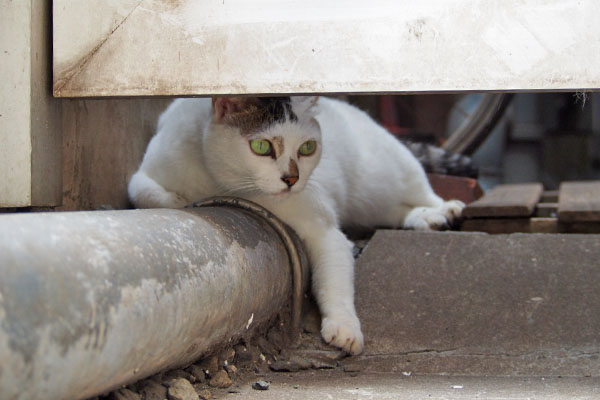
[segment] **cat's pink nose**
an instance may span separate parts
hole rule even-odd
[[[282,181],[286,183],[288,187],[291,187],[298,181],[299,177],[297,176],[283,176],[281,179]]]

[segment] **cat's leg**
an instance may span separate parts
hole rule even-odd
[[[359,320],[356,314],[354,303],[354,259],[352,253],[353,245],[340,230],[334,227],[312,227],[309,232],[299,233],[305,242],[311,259],[312,269],[312,290],[317,300],[322,316],[321,334],[325,341],[354,355],[361,353],[364,347],[364,342]]]
[[[450,225],[455,220],[460,217],[465,204],[458,200],[445,201],[434,193],[424,173],[423,174],[415,177],[403,194],[401,201],[393,206],[391,210],[389,219],[392,224],[408,229],[421,230],[434,230],[441,229]]]
[[[179,194],[165,190],[164,188],[146,174],[143,170],[138,170],[132,177],[128,186],[128,191],[129,197],[133,204],[138,208],[181,208],[189,204],[189,201]]]

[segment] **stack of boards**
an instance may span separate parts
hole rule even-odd
[[[478,231],[492,233],[513,233],[517,232],[534,233],[600,233],[600,181],[584,181],[580,182],[565,182],[561,184],[558,191],[544,191],[541,183],[509,184],[496,186],[479,199],[471,203],[464,209],[463,214],[464,219],[461,225],[461,231]]]

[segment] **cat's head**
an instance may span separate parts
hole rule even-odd
[[[282,199],[291,193],[302,191],[321,157],[321,131],[315,116],[318,98],[313,97],[217,97],[213,99],[213,114],[210,128],[205,138],[205,156],[214,177],[229,194],[243,194],[266,195]]]

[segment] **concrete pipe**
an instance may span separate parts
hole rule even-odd
[[[0,215],[0,399],[78,399],[97,395],[165,369],[187,365],[218,346],[245,335],[272,320],[290,301],[292,290],[291,252],[272,223],[265,217],[249,211],[224,207],[193,208],[179,210],[164,209],[144,210],[11,214]],[[307,285],[307,267],[300,273],[302,286]],[[306,266],[306,257],[300,251],[301,263]],[[297,246],[300,242],[292,235],[292,240]]]

